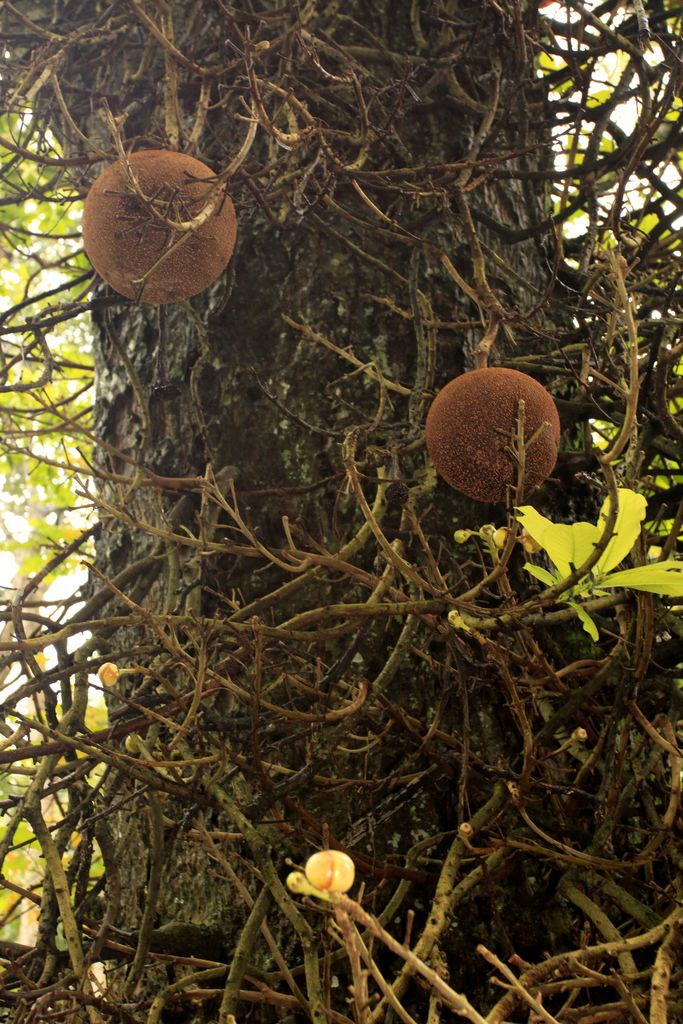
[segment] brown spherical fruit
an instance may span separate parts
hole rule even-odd
[[[154,216],[146,204],[135,195],[122,162],[118,161],[105,169],[92,185],[85,202],[83,218],[83,242],[88,257],[100,276],[119,293],[129,298],[156,304],[178,302],[202,291],[220,276],[232,255],[236,238],[236,218],[233,204],[228,195],[220,195],[215,211],[197,230],[181,233],[168,227]],[[175,222],[185,222],[200,214],[212,185],[213,172],[202,162],[186,154],[163,150],[144,150],[130,155],[129,160],[142,191],[158,213]],[[172,251],[141,287],[139,281],[171,247]]]
[[[429,410],[425,431],[427,449],[438,472],[451,486],[479,502],[495,502],[505,500],[507,488],[517,482],[517,467],[510,454],[517,425],[519,401],[525,402],[525,440],[529,440],[542,424],[547,424],[534,441],[525,447],[525,493],[530,493],[550,475],[556,463],[560,437],[560,421],[554,401],[544,387],[531,377],[516,370],[494,367],[470,371],[451,381],[436,397]]]

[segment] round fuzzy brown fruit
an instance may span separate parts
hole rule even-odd
[[[119,293],[129,298],[156,304],[178,302],[202,291],[220,276],[232,255],[236,238],[236,218],[233,203],[227,195],[221,195],[214,213],[197,230],[181,234],[163,224],[134,193],[122,162],[118,161],[105,169],[92,185],[85,202],[83,218],[83,242],[88,257],[100,276]],[[185,222],[198,215],[212,186],[213,172],[202,162],[186,154],[163,150],[143,150],[130,155],[129,160],[142,191],[158,213],[176,222]],[[181,242],[140,287],[139,280],[181,238]]]
[[[517,425],[519,400],[525,402],[525,439],[529,439],[543,423],[548,424],[534,441],[525,447],[525,494],[530,493],[550,475],[556,463],[560,437],[560,421],[554,401],[544,387],[530,376],[516,370],[495,367],[470,371],[453,380],[437,395],[428,412],[425,431],[427,450],[438,472],[451,486],[477,501],[496,502],[506,499],[507,487],[516,484],[517,467],[510,454]]]

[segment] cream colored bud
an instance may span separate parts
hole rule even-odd
[[[100,666],[98,673],[98,677],[101,683],[106,686],[114,685],[118,680],[120,673],[117,665],[111,662],[107,662]]]
[[[541,545],[536,542],[526,531],[523,531],[520,539],[523,549],[528,553],[535,553],[541,550]]]
[[[305,864],[305,875],[308,882],[317,889],[326,892],[336,892],[340,893],[348,891],[353,886],[355,875],[355,867],[352,859],[346,854],[337,850],[323,850],[311,856]]]
[[[506,545],[509,533],[509,529],[506,527],[500,527],[494,531],[492,538],[495,547],[502,550]]]
[[[292,892],[299,894],[306,892],[306,879],[303,873],[299,871],[293,871],[288,874],[286,881],[287,888]]]
[[[124,747],[127,752],[132,755],[138,755],[140,751],[137,734],[133,733],[127,735],[124,742]]]
[[[578,727],[573,731],[572,735],[572,739],[578,742],[584,742],[588,739],[588,734],[586,729],[582,727]]]

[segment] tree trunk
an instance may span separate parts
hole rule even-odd
[[[498,684],[468,645],[461,653],[438,614],[353,617],[325,611],[331,605],[367,602],[370,590],[428,598],[392,568],[367,528],[352,561],[360,573],[301,568],[302,556],[287,558],[287,528],[298,551],[343,552],[365,521],[345,479],[341,448],[353,433],[363,489],[372,503],[379,473],[407,482],[409,513],[382,495],[383,528],[395,551],[430,578],[416,530],[443,537],[442,569],[458,572],[449,541],[454,526],[475,528],[492,515],[435,483],[420,444],[424,414],[434,389],[471,366],[489,314],[485,295],[473,303],[440,262],[446,255],[466,282],[474,282],[472,238],[475,229],[496,300],[524,311],[536,302],[546,269],[545,231],[507,245],[505,232],[544,221],[544,195],[514,180],[484,177],[474,190],[472,164],[485,140],[493,166],[532,168],[546,164],[547,135],[534,90],[533,63],[510,21],[478,4],[458,4],[430,17],[411,4],[355,4],[299,22],[287,13],[263,29],[245,16],[239,31],[278,41],[252,56],[273,130],[261,130],[230,190],[238,210],[238,247],[227,275],[203,296],[167,311],[115,302],[97,314],[97,435],[124,456],[101,454],[101,467],[134,480],[139,466],[166,477],[215,479],[227,502],[249,525],[238,532],[210,489],[190,494],[119,482],[102,492],[127,518],[106,521],[98,543],[97,568],[110,579],[154,552],[166,560],[154,583],[135,580],[135,600],[151,611],[171,613],[165,644],[146,626],[115,631],[101,652],[121,664],[148,665],[155,675],[127,675],[123,694],[137,701],[163,678],[184,703],[143,756],[190,759],[178,776],[187,795],[163,801],[164,833],[154,837],[146,792],[108,820],[124,897],[117,926],[135,930],[149,911],[155,929],[187,921],[209,930],[200,955],[224,961],[243,931],[248,909],[211,841],[255,897],[259,890],[253,845],[205,837],[240,830],[217,802],[216,787],[248,818],[279,878],[321,844],[339,845],[355,856],[379,914],[396,895],[406,858],[424,842],[432,858],[387,924],[400,936],[410,907],[422,928],[451,831],[492,799],[500,766],[516,757]],[[521,954],[536,960],[547,942],[548,921],[537,905],[543,883],[523,883],[523,861],[497,856],[465,906],[470,922],[439,937],[443,961],[459,965],[458,983],[483,999],[477,940],[501,949],[506,932]],[[223,166],[238,149],[247,130],[243,77],[202,137],[199,155]],[[275,907],[268,918],[292,968],[300,958]],[[123,75],[119,110],[144,97],[149,77],[129,85]],[[361,708],[336,724],[333,713],[363,686],[369,690]],[[153,529],[201,538],[210,553],[158,538]],[[248,953],[252,968],[275,969],[267,949],[258,942]],[[177,36],[190,21],[194,4],[180,4],[173,11]],[[149,136],[151,111],[146,108],[125,130]],[[111,800],[141,790],[115,773]],[[161,966],[142,975],[143,990],[153,992],[165,974]],[[156,863],[161,875],[159,894],[150,908],[149,882]],[[423,164],[440,168],[428,176],[396,173]],[[265,544],[290,571],[255,555]],[[292,87],[309,114],[293,103],[277,115]],[[426,738],[431,727],[448,737],[442,749]],[[516,920],[492,907],[514,901]],[[281,624],[307,615],[290,637]],[[190,760],[203,753],[217,760],[194,766]],[[110,697],[112,716],[122,707]]]

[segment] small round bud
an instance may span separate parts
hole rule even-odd
[[[107,662],[100,666],[98,673],[98,677],[101,683],[106,686],[114,685],[118,680],[120,673],[117,665],[111,662]]]
[[[138,736],[134,733],[127,735],[124,742],[124,749],[130,754],[134,756],[139,754]]]
[[[460,529],[455,531],[454,535],[454,539],[457,544],[463,544],[467,542],[472,534],[473,531],[468,530],[464,529]]]
[[[299,871],[291,871],[288,875],[286,879],[287,888],[292,892],[297,893],[301,893],[305,891],[306,885],[306,879],[303,873]]]
[[[582,727],[578,727],[573,731],[572,735],[572,739],[578,742],[584,742],[588,739],[588,734],[586,729]]]
[[[354,883],[355,873],[355,867],[352,859],[346,854],[337,850],[323,850],[311,856],[307,861],[305,867],[305,875],[308,882],[316,888],[325,892],[347,892]]]
[[[506,527],[501,527],[494,531],[492,538],[495,547],[502,550],[506,545],[509,533],[509,529]]]
[[[541,545],[536,542],[526,531],[523,531],[520,539],[523,549],[528,553],[535,553],[541,550]]]
[[[468,822],[463,822],[459,827],[458,831],[461,836],[465,839],[470,839],[474,832],[472,825]]]

